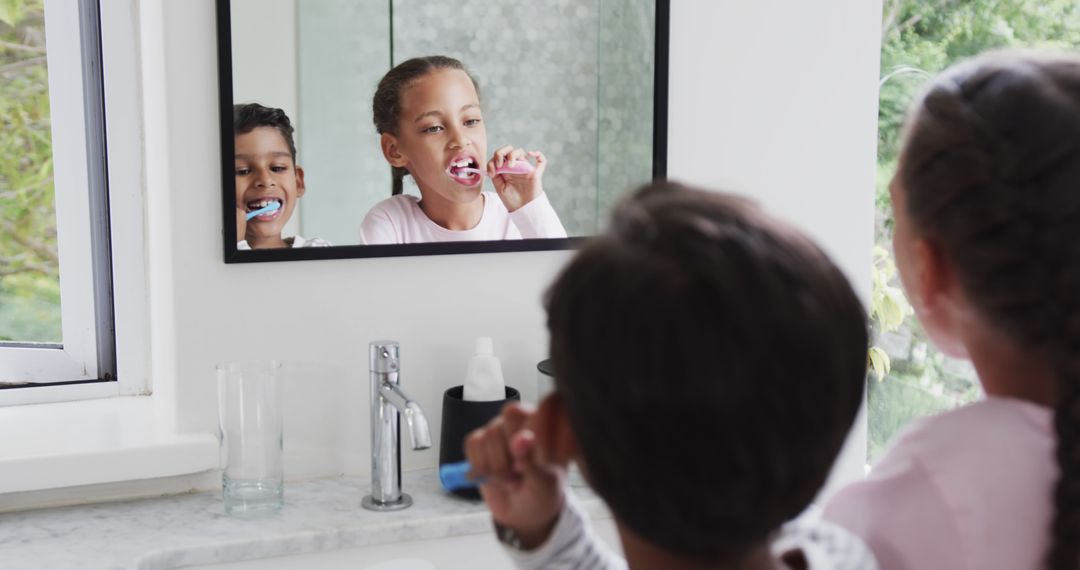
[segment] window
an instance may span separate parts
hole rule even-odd
[[[946,358],[928,342],[900,289],[892,262],[891,243],[892,215],[887,186],[896,168],[900,128],[905,110],[926,81],[955,62],[991,49],[1009,47],[1050,47],[1075,49],[1080,46],[1080,5],[1071,0],[886,0],[884,8],[881,67],[875,238],[876,242],[872,302],[872,315],[875,327],[875,344],[870,356],[880,379],[870,381],[868,393],[869,419],[868,459],[873,464],[898,431],[915,418],[943,411],[974,401],[982,393],[971,364]]]
[[[130,192],[132,173],[122,168],[113,173],[105,151],[116,139],[117,153],[130,158],[138,129],[130,111],[134,97],[134,55],[116,56],[116,71],[103,72],[103,57],[125,49],[134,54],[134,29],[129,2],[111,2],[100,8],[97,0],[0,0],[0,405],[108,396],[145,390],[145,380],[138,375],[118,384],[113,300],[114,282],[112,234],[143,243],[138,224],[120,223],[109,197]],[[141,204],[121,200],[119,210],[128,218],[134,208],[141,225]],[[129,104],[129,113],[107,118],[106,99],[118,110]],[[116,35],[103,45],[103,30],[108,25]],[[125,166],[138,174],[140,161],[136,160]]]

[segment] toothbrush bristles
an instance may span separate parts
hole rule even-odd
[[[254,217],[267,213],[275,211],[281,207],[281,203],[274,201],[264,207],[246,214],[246,220],[250,221]]]
[[[524,166],[519,165],[514,167],[506,166],[496,169],[495,174],[529,174],[533,169],[532,165]],[[469,167],[464,167],[457,169],[457,172],[462,173],[476,174],[484,176],[490,176],[487,171]]]

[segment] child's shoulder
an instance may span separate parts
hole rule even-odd
[[[991,397],[950,411],[916,421],[897,441],[895,447],[907,447],[926,453],[958,453],[987,446],[999,448],[1020,440],[1040,439],[1053,436],[1052,411],[1045,407],[1015,399]]]
[[[378,202],[372,208],[373,210],[378,209],[411,209],[419,203],[419,197],[408,194],[399,194],[387,198]]]
[[[1004,568],[1035,567],[1030,563],[1015,562],[1045,550],[1040,546],[1030,548],[1013,545],[1038,545],[1045,536],[1042,525],[1050,511],[1048,490],[1056,476],[1051,410],[1017,400],[991,398],[917,422],[895,442],[866,478],[848,485],[826,503],[825,517],[859,534],[875,553],[882,567],[926,568],[989,567],[981,562],[1000,556],[1011,562],[991,565]],[[1014,541],[988,545],[978,541],[977,536],[1010,536]],[[1019,529],[1013,520],[1037,521]]]
[[[900,497],[900,490],[931,489],[952,505],[977,500],[978,488],[999,488],[1014,480],[1041,481],[1054,469],[1053,450],[1056,439],[1052,425],[1052,411],[1044,407],[1014,399],[988,398],[951,411],[917,421],[897,439],[871,472],[868,481],[880,484],[879,491]],[[979,484],[972,484],[972,476],[979,479]],[[1002,457],[1010,458],[1006,464],[1002,464]]]
[[[365,221],[379,219],[399,220],[410,217],[415,217],[423,215],[422,211],[418,205],[419,201],[418,197],[407,194],[399,194],[387,198],[380,201],[370,208],[365,215]]]
[[[284,239],[290,248],[332,247],[332,244],[328,241],[321,238],[305,238],[299,235],[297,235]]]

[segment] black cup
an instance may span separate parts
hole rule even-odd
[[[520,394],[518,390],[509,386],[505,386],[506,399],[490,401],[463,401],[463,386],[459,385],[445,390],[443,399],[439,461],[440,466],[465,460],[464,447],[464,439],[474,430],[483,426],[499,414],[505,404],[511,401],[520,401]],[[481,498],[478,489],[472,488],[452,491],[452,493],[464,498],[477,500]]]

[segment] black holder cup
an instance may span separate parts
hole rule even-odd
[[[464,441],[472,431],[483,426],[500,413],[505,404],[511,401],[520,401],[520,394],[518,390],[509,386],[505,386],[506,399],[489,401],[464,401],[463,396],[463,385],[448,388],[444,393],[442,411],[439,465],[459,462],[465,460]],[[478,501],[481,497],[476,488],[453,490],[454,495]]]

